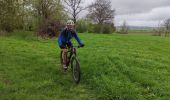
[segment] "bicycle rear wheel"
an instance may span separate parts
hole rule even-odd
[[[73,80],[76,81],[74,82],[78,84],[80,81],[80,65],[78,59],[75,57],[73,57],[71,61],[72,74]]]

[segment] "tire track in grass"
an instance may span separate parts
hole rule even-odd
[[[135,59],[132,57],[128,57],[123,61],[126,63],[130,66],[131,65],[136,65],[136,72],[139,72],[135,75],[139,76],[140,74],[140,77],[138,78],[136,78],[136,80],[143,83],[143,82],[147,82],[150,81],[155,84],[147,87],[153,94],[154,94],[158,97],[162,97],[165,96],[165,97],[169,95],[170,96],[168,92],[169,87],[167,87],[167,85],[170,81],[169,67],[168,63],[163,63],[160,61],[154,60],[156,59],[143,58],[139,58]],[[130,62],[132,63],[129,63]],[[168,89],[165,89],[166,88]]]
[[[138,92],[140,93],[137,95],[140,95],[144,97],[145,99],[149,99],[150,97],[150,99],[155,97],[155,94],[150,90],[150,86],[151,87],[155,85],[153,81],[149,80],[147,80],[143,77],[142,76],[141,78],[139,74],[141,73],[135,72],[138,70],[134,70],[135,66],[134,68],[129,67],[124,63],[123,63],[121,58],[119,56],[117,57],[113,57],[109,56],[108,59],[115,64],[117,70],[127,79],[133,84],[134,84],[136,88],[139,88]]]
[[[69,70],[67,73],[63,73],[58,69],[60,68],[59,59],[56,58],[60,56],[58,55],[54,47],[54,45],[45,44],[38,41],[28,41],[20,39],[16,39],[13,37],[4,37],[2,42],[0,42],[3,46],[0,50],[1,54],[0,55],[4,59],[0,59],[0,63],[2,61],[4,66],[0,66],[0,70],[4,72],[7,77],[5,80],[0,78],[3,82],[7,79],[12,80],[12,84],[9,86],[3,85],[3,90],[0,90],[1,95],[0,99],[7,99],[12,100],[10,99],[24,100],[22,99],[30,100],[41,99],[48,100],[53,99],[58,100],[62,99],[69,100],[95,100],[96,96],[95,92],[91,91],[85,84],[80,82],[80,84],[76,85],[72,80],[71,76],[71,72]]]

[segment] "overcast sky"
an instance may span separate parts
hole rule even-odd
[[[159,21],[161,21],[165,19],[170,18],[170,0],[111,0],[113,9],[116,9],[115,23],[117,27],[118,26],[121,25],[124,20],[126,21],[128,25],[135,26],[157,26]],[[84,0],[84,5],[86,5],[90,4],[96,0]]]

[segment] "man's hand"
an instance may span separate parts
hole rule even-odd
[[[61,50],[62,49],[66,48],[66,46],[62,45],[60,45]]]
[[[83,44],[81,45],[80,46],[80,47],[84,47],[86,45]]]

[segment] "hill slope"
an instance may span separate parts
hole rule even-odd
[[[85,48],[78,49],[78,56],[80,60],[82,75],[81,81],[79,85],[74,84],[71,77],[71,73],[69,70],[66,74],[60,70],[59,58],[59,54],[60,50],[56,44],[56,40],[54,39],[47,40],[32,38],[24,38],[13,36],[8,37],[2,36],[0,38],[0,99],[29,99],[27,100],[43,99],[47,100],[52,99],[61,99],[72,100],[79,99],[77,100],[108,99],[135,100],[138,99],[142,100],[145,99],[168,99],[170,96],[170,51],[170,38],[148,36],[142,35],[114,35],[116,34],[109,35],[85,34],[81,34],[80,37],[84,42],[86,46]]]

